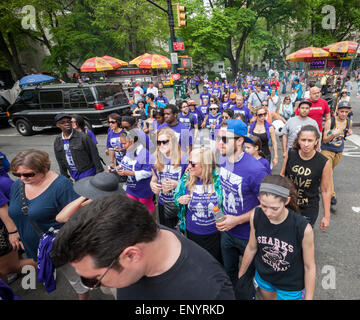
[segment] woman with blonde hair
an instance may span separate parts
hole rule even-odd
[[[188,165],[188,160],[186,155],[182,155],[180,146],[174,131],[170,127],[165,127],[157,132],[157,147],[155,153],[155,162],[152,179],[151,178],[150,186],[153,192],[158,195],[159,221],[161,224],[174,229],[177,224],[178,220],[178,209],[174,203],[174,190],[177,186]]]
[[[182,178],[175,191],[175,203],[180,209],[180,215],[182,220],[180,226],[180,230],[184,232],[187,237],[205,249],[217,259],[222,264],[220,240],[220,233],[217,228],[213,208],[218,207],[220,214],[222,211],[222,191],[219,173],[216,163],[214,153],[210,148],[202,147],[192,150],[189,159],[189,169]]]

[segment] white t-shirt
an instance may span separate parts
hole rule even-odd
[[[147,88],[146,94],[151,93],[153,94],[155,98],[158,96],[158,88],[154,87],[152,88]]]
[[[134,89],[134,100],[135,104],[139,101],[143,100],[142,94],[143,96],[144,92],[144,91],[140,86],[136,86]]]

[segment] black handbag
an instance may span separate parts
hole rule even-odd
[[[2,225],[0,228],[0,257],[5,255],[9,253],[13,250],[13,248],[9,240],[8,233],[7,229],[6,229],[5,225]]]
[[[165,202],[163,203],[164,211],[164,216],[168,219],[172,219],[177,217],[179,210],[179,209],[174,202]]]

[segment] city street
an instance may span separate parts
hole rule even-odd
[[[347,300],[360,299],[360,294],[358,288],[360,277],[359,267],[360,263],[359,248],[360,202],[359,194],[360,186],[360,170],[359,166],[360,150],[360,127],[355,126],[353,130],[354,134],[346,140],[343,157],[336,169],[334,175],[335,188],[338,200],[337,213],[331,215],[330,227],[324,231],[320,230],[319,225],[323,213],[321,208],[315,228],[315,252],[317,268],[317,280],[314,298],[320,300]],[[53,145],[54,140],[59,131],[55,129],[47,130],[29,137],[21,136],[13,127],[0,128],[0,150],[5,153],[10,161],[18,152],[31,148],[40,149],[49,153],[52,164],[51,169],[59,173],[57,164],[54,156]],[[24,290],[21,286],[21,278],[11,284],[15,294],[25,299],[34,300],[34,299],[49,300],[77,299],[76,295],[62,275],[58,274],[57,284],[58,288],[55,292],[48,294],[42,285],[37,283],[37,290]],[[96,130],[99,151],[105,162],[109,162],[105,152],[107,128]],[[360,99],[352,94],[353,109],[355,115],[354,124],[359,119]],[[112,299],[112,295],[104,295],[99,289],[90,293],[90,299]],[[172,98],[172,89],[166,89],[166,97]],[[281,162],[272,172],[276,174],[280,172]],[[195,94],[194,100],[199,103],[199,96]]]

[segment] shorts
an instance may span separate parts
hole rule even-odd
[[[127,194],[128,197],[137,201],[145,205],[147,208],[149,212],[153,212],[155,210],[155,206],[153,202],[153,198],[152,196],[148,198],[140,198],[133,196],[128,193]]]
[[[277,300],[304,300],[305,293],[305,289],[298,291],[286,291],[278,289],[270,283],[262,279],[256,270],[255,274],[255,278],[256,282],[261,289],[265,291],[272,292],[276,292],[277,296]]]

